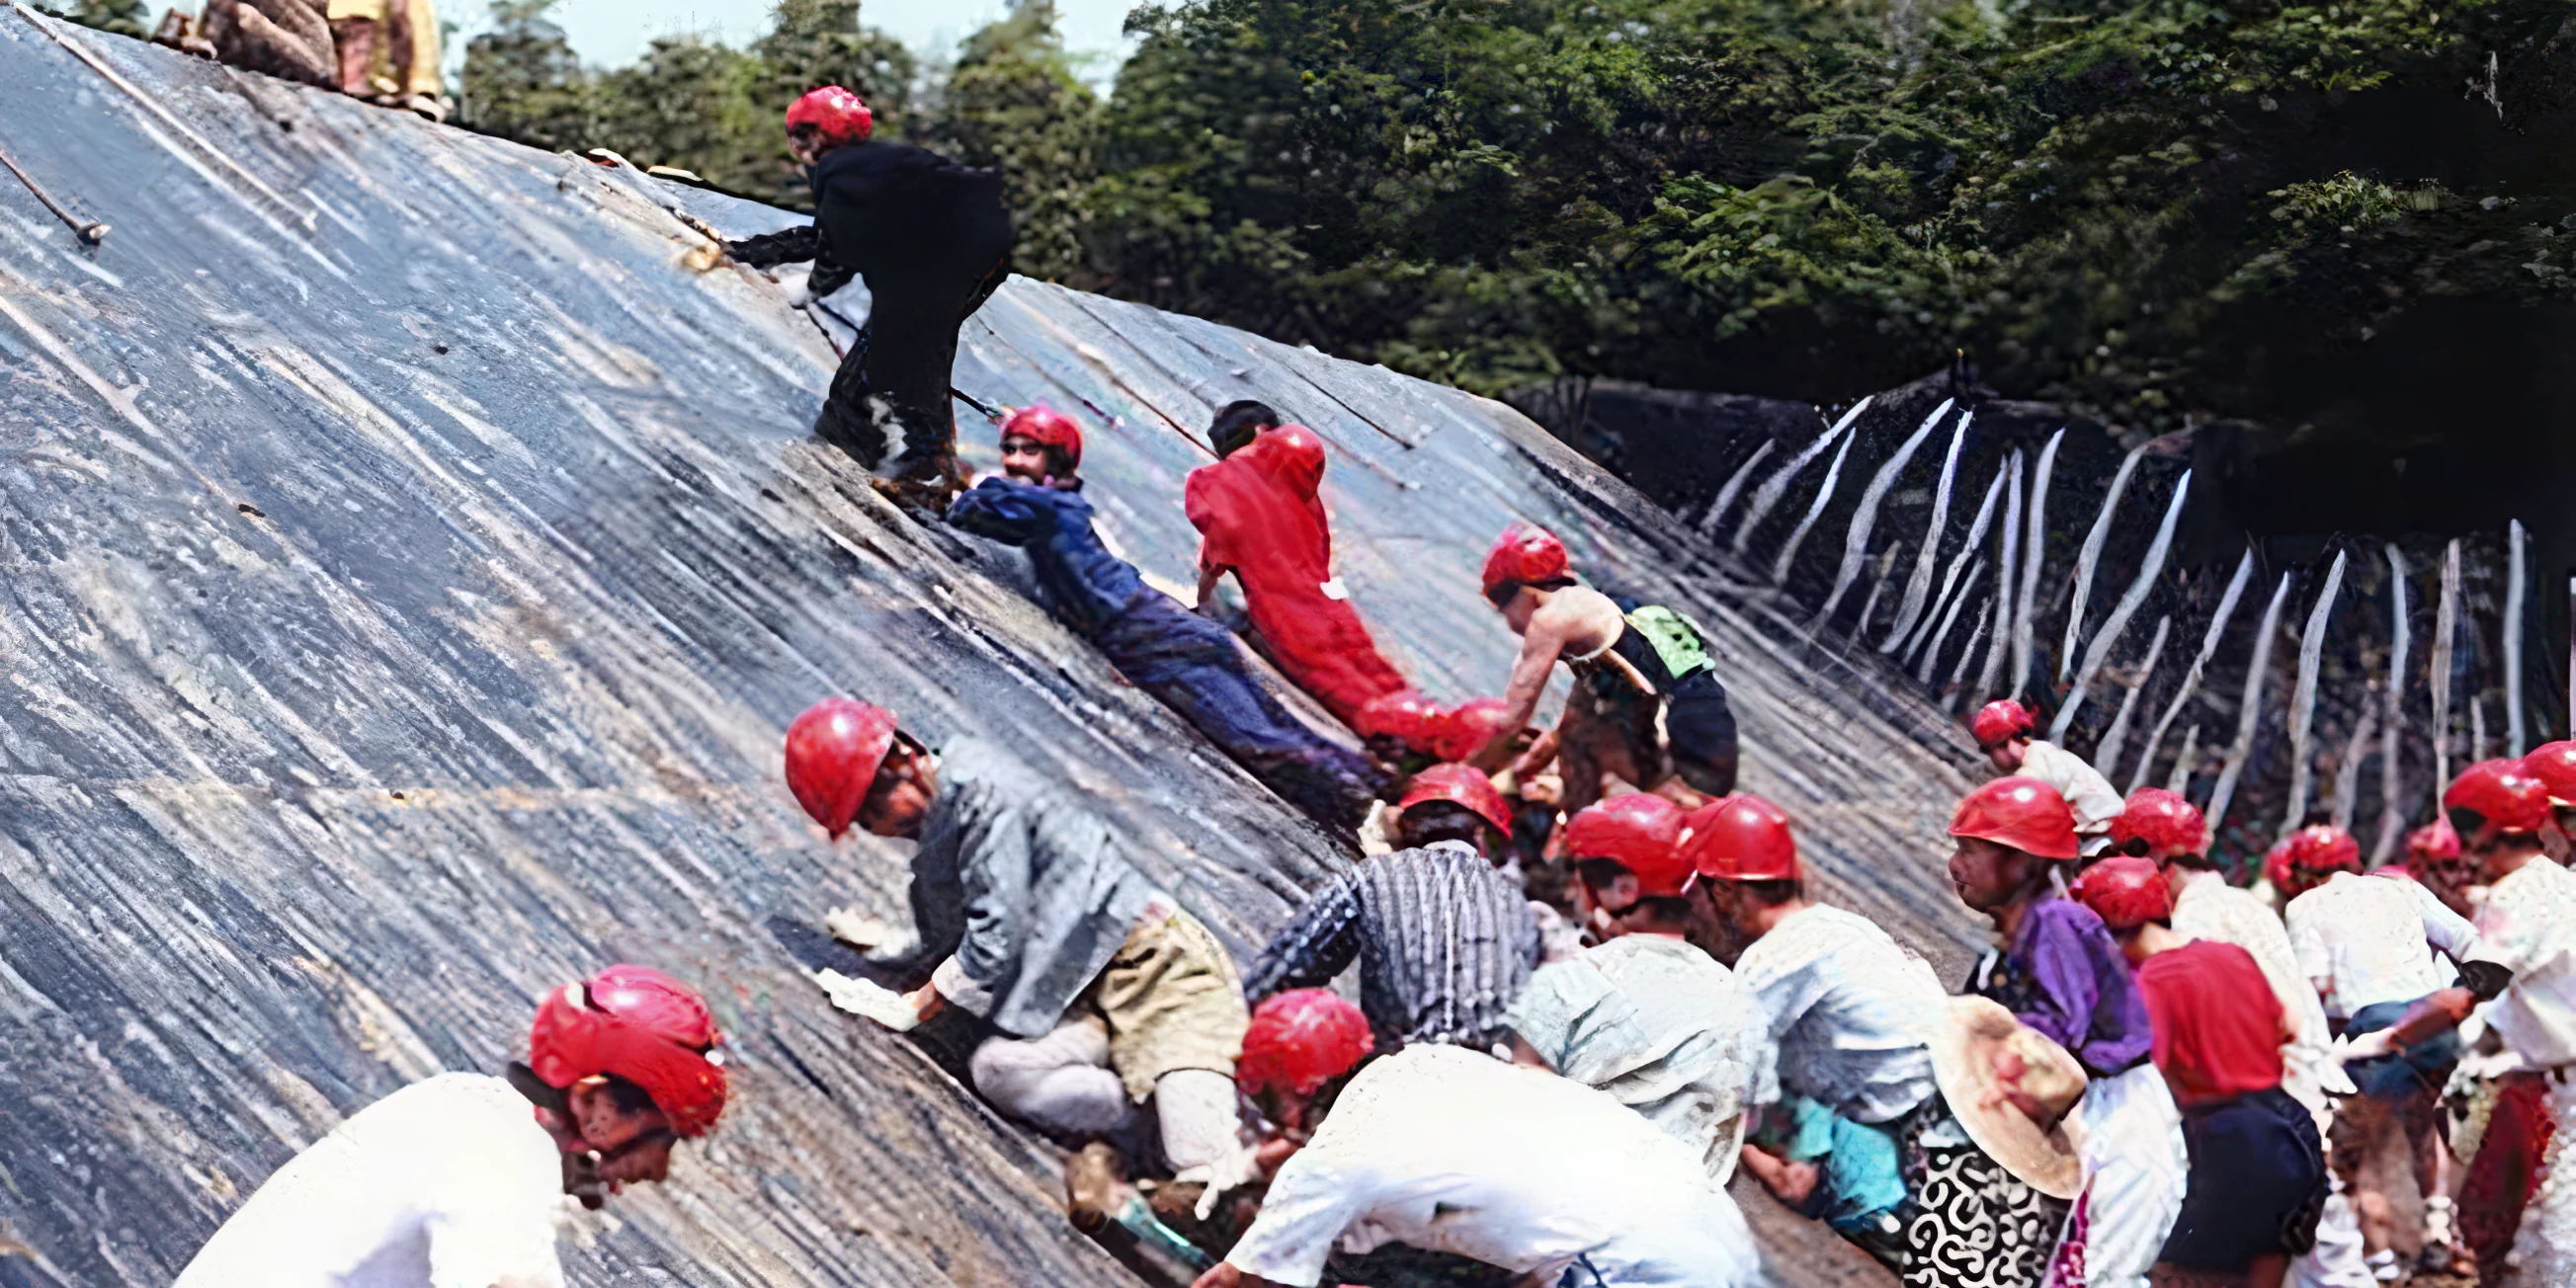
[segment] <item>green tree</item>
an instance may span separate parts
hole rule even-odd
[[[1059,35],[1052,0],[1014,0],[1009,15],[974,34],[963,45],[938,101],[931,141],[963,164],[1000,168],[1005,176],[1017,234],[1015,268],[1032,276],[1078,282],[1086,278],[1084,240],[1099,112],[1098,97],[1076,77]]]
[[[490,8],[492,28],[469,42],[462,76],[458,123],[469,128],[543,148],[580,150],[593,146],[600,127],[596,87],[572,50],[562,28],[546,18],[557,0],[494,0]]]
[[[597,144],[618,151],[639,165],[668,165],[693,171],[714,185],[736,192],[766,193],[776,189],[781,130],[778,114],[768,110],[759,97],[767,79],[764,64],[757,57],[698,37],[665,37],[654,41],[641,61],[598,78],[600,115]]]
[[[840,85],[853,91],[872,107],[876,137],[899,139],[914,131],[910,118],[921,68],[914,54],[893,37],[860,24],[860,6],[852,0],[779,0],[772,12],[772,29],[752,47],[763,62],[766,81],[760,92],[760,106],[783,112],[798,96],[821,86]],[[772,192],[782,204],[811,208],[802,173],[785,149],[783,129],[773,128],[771,167],[775,178],[758,191]]]

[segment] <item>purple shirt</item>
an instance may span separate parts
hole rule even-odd
[[[2024,912],[2011,944],[2001,952],[1990,951],[1978,966],[1970,991],[2007,1007],[2022,1022],[2074,1053],[2092,1076],[2113,1076],[2135,1067],[2150,1054],[2153,1033],[2145,1004],[2122,952],[2098,916],[2075,901],[2046,894]]]

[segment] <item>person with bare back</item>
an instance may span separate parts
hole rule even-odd
[[[1543,529],[1515,523],[1495,542],[1483,571],[1484,593],[1524,642],[1506,689],[1503,728],[1517,731],[1529,723],[1558,661],[1564,662],[1576,680],[1559,725],[1522,756],[1516,768],[1534,771],[1552,756],[1560,761],[1568,816],[1601,799],[1605,773],[1652,791],[1677,778],[1692,791],[1712,798],[1732,794],[1738,767],[1737,733],[1726,695],[1699,630],[1678,612],[1660,605],[1628,606],[1575,580],[1563,542]],[[1490,740],[1472,763],[1493,771],[1512,759],[1512,739],[1507,733]]]

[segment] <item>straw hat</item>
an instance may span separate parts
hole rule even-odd
[[[2080,1064],[2062,1047],[2022,1023],[2000,1004],[1981,997],[1954,997],[1929,1042],[1937,1085],[1951,1112],[1977,1146],[2018,1179],[2051,1197],[2072,1200],[2081,1190],[2083,1170],[2072,1112],[2088,1082]],[[1996,1071],[1999,1056],[2015,1056],[2024,1070],[2017,1082],[2007,1083]],[[2004,1097],[2007,1090],[2017,1090],[2036,1104],[2037,1117]]]

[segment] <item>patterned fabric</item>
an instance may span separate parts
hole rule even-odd
[[[2535,1073],[2517,1072],[2498,1079],[2478,1143],[2470,1157],[2457,1205],[2456,1227],[2462,1247],[2478,1260],[2481,1284],[2499,1283],[2525,1211],[2542,1180],[2541,1163],[2548,1156],[2557,1131],[2549,1110],[2547,1078]]]
[[[2153,1037],[2145,1005],[2121,951],[2098,916],[2075,900],[2045,895],[2024,909],[2010,944],[2001,951],[1990,950],[1976,968],[1967,991],[2000,1003],[2026,1025],[2069,1050],[2095,1078],[2126,1073],[2148,1058]]]
[[[1925,1104],[1935,1095],[1932,1068],[1926,1045],[1930,1022],[1947,1008],[1946,993],[1929,965],[1897,944],[1880,926],[1840,908],[1812,905],[1790,914],[1739,955],[1735,974],[1768,1014],[1779,1060],[1778,1081],[1784,1091],[1812,1099],[1858,1123],[1885,1124]]]
[[[1685,941],[1660,936],[1627,935],[1537,970],[1508,1013],[1516,1032],[1558,1073],[1612,1095],[1702,1155],[1712,1180],[1723,1186],[1736,1170],[1747,1110],[1780,1098],[1767,1016],[1728,969]]]
[[[2515,1239],[2503,1283],[2509,1288],[2565,1288],[2576,1281],[2576,1179],[2560,1174],[2565,1170],[2571,1121],[2576,1121],[2576,1081],[2562,1081],[2552,1077],[2545,1079],[2548,1111],[2554,1130],[2542,1156],[2539,1186],[2523,1215],[2521,1227]]]
[[[1370,858],[1314,892],[1246,973],[1246,998],[1254,1004],[1288,989],[1325,986],[1356,959],[1360,965],[1361,1003],[1382,1052],[1417,1043],[1440,1043],[1488,1049],[1510,1035],[1506,1010],[1527,984],[1540,954],[1540,934],[1524,894],[1471,846],[1449,842]]]
[[[1900,1279],[1905,1288],[2034,1288],[2042,1283],[2070,1205],[2031,1189],[1974,1146],[1924,1148],[1919,1145],[1908,1152],[1909,1189],[1916,1194],[1917,1211],[1906,1227],[1909,1262]]]
[[[2297,1036],[2284,1050],[2284,1090],[2313,1112],[2326,1108],[2326,1095],[2320,1083],[2331,1057],[2331,1032],[2316,991],[2299,966],[2285,926],[2268,904],[2250,892],[2233,886],[2215,871],[2191,875],[2176,900],[2170,927],[2187,938],[2233,944],[2248,951],[2290,1019]]]

